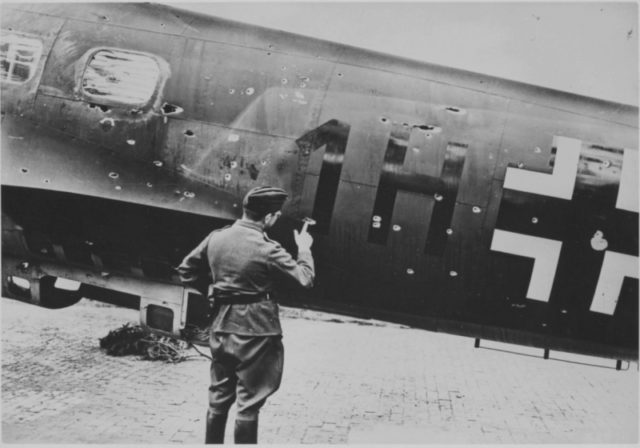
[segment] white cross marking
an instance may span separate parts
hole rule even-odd
[[[591,311],[609,315],[613,315],[620,295],[623,281],[625,277],[638,278],[638,257],[634,256],[610,251],[606,250],[596,289],[590,309]]]
[[[624,149],[623,163],[619,189],[616,205],[616,208],[635,212],[639,212],[638,194],[639,190],[638,173],[638,151],[636,150]]]
[[[543,238],[495,229],[491,245],[491,250],[502,252],[525,257],[531,258],[535,259],[526,298],[539,301],[548,302],[549,300],[556,272],[562,246],[562,242],[560,241]]]
[[[553,174],[546,174],[509,167],[507,168],[504,183],[504,188],[571,200],[573,194],[582,144],[581,140],[565,137],[554,137],[553,144],[557,148]]]

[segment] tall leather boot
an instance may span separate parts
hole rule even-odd
[[[258,420],[238,420],[236,419],[235,423],[234,440],[235,444],[256,444],[257,442]]]
[[[225,430],[227,418],[227,414],[215,414],[210,411],[207,411],[206,422],[206,427],[205,444],[223,444],[224,440]]]

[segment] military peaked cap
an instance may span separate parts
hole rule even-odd
[[[281,188],[266,186],[262,186],[251,189],[244,198],[243,203],[244,208],[254,212],[262,214],[273,213],[281,209],[288,196],[288,194]]]

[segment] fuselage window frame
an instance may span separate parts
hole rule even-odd
[[[163,80],[163,71],[160,61],[152,54],[117,48],[97,48],[92,51],[88,58],[80,79],[80,90],[83,96],[90,101],[100,104],[122,105],[136,107],[144,107],[154,100]]]
[[[34,78],[39,63],[42,55],[43,47],[42,41],[24,33],[2,29],[0,35],[0,82],[15,85],[26,84]]]

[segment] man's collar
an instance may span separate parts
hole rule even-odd
[[[236,225],[247,228],[259,231],[260,233],[264,233],[264,231],[263,227],[259,224],[251,221],[240,219],[239,219],[235,221],[234,225]]]

